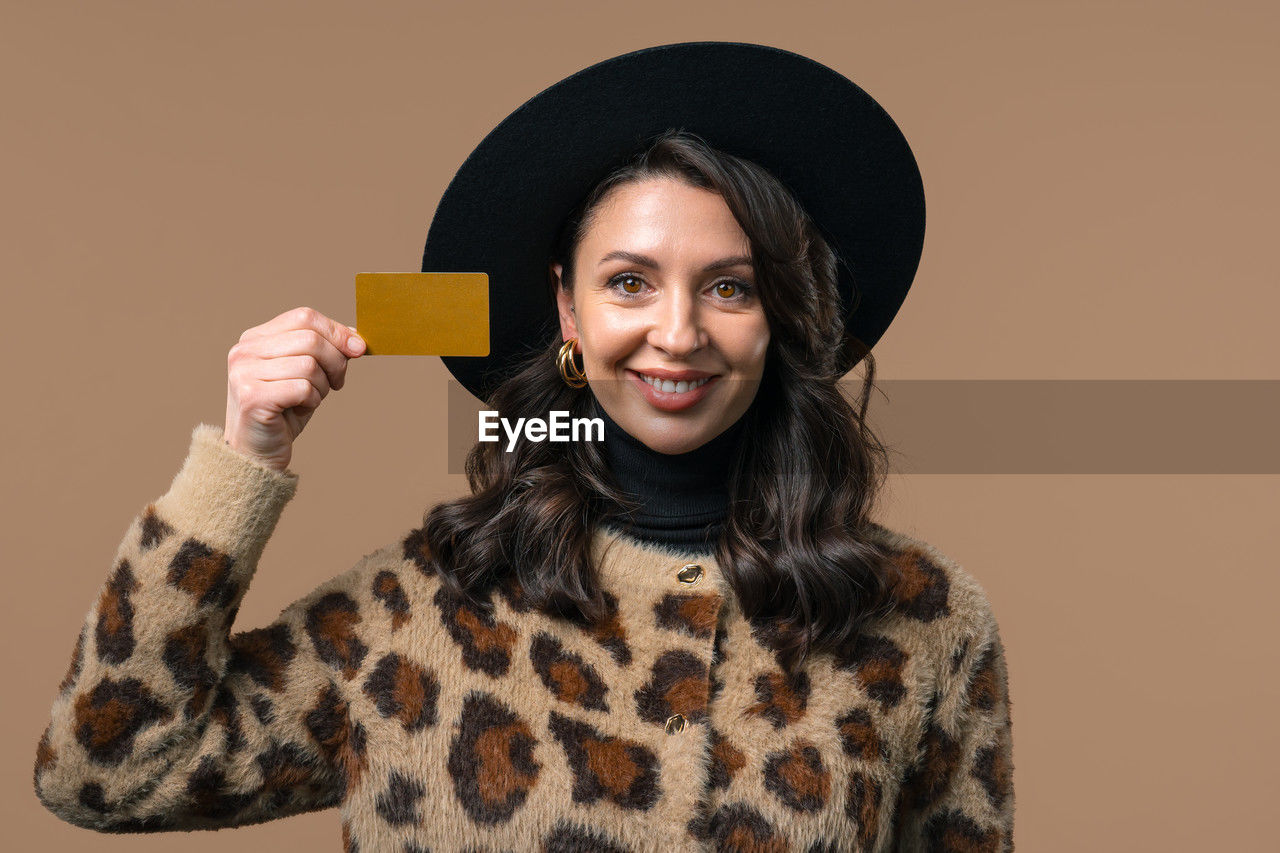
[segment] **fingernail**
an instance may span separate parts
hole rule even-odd
[[[358,336],[354,335],[348,338],[348,348],[357,353],[362,352],[365,348],[365,342]]]

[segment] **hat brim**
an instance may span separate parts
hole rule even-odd
[[[490,356],[442,358],[450,372],[483,401],[529,352],[545,349],[559,330],[547,284],[548,263],[562,223],[596,183],[636,153],[656,134],[672,128],[693,132],[720,151],[753,160],[786,184],[826,237],[839,258],[839,288],[846,312],[846,332],[870,348],[878,341],[904,301],[921,258],[925,219],[923,187],[917,164],[900,129],[878,103],[842,74],[799,54],[767,46],[727,42],[692,42],[647,48],[603,61],[556,83],[527,101],[492,130],[462,164],[441,199],[427,234],[422,271],[488,272],[490,287]]]

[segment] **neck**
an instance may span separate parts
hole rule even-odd
[[[621,527],[624,532],[642,541],[685,548],[693,552],[709,553],[713,550],[728,512],[729,499],[728,482],[742,428],[741,419],[723,433],[700,447],[683,454],[664,454],[650,448],[617,425],[596,402],[596,413],[605,423],[604,452],[616,483],[621,490],[639,505],[637,511],[621,516]]]

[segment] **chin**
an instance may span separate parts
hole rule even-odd
[[[710,441],[714,436],[710,430],[701,429],[694,431],[680,428],[670,429],[654,428],[633,433],[634,437],[656,452],[668,455],[678,455],[694,450]]]

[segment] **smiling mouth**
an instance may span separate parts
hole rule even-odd
[[[638,376],[645,382],[656,390],[665,393],[685,393],[703,386],[714,377],[708,376],[691,380],[684,380],[674,381],[670,379],[665,379],[637,372]]]

